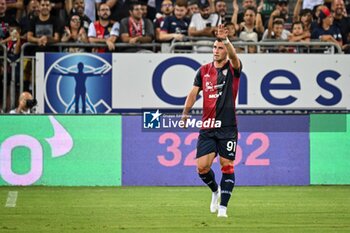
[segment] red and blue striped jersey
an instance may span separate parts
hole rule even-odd
[[[209,120],[221,121],[221,127],[233,126],[237,126],[235,110],[235,102],[237,94],[239,87],[239,80],[241,72],[242,64],[240,70],[233,68],[229,60],[222,68],[214,68],[214,62],[209,63],[201,66],[196,75],[194,82],[194,86],[197,86],[201,88],[203,95],[203,113],[202,120],[203,122]]]

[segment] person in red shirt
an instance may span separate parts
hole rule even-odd
[[[110,51],[114,51],[115,49],[115,44],[119,36],[119,28],[120,26],[118,22],[113,23],[109,18],[110,18],[111,12],[109,6],[104,3],[99,6],[98,12],[99,20],[96,21],[90,24],[88,32],[88,38],[90,43],[103,43],[107,44],[109,52]],[[99,48],[98,47],[97,52],[104,52],[107,50],[104,48]]]

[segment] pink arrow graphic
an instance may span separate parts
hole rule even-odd
[[[52,157],[59,157],[64,155],[68,153],[73,147],[73,140],[71,136],[68,132],[54,117],[55,116],[49,116],[49,118],[52,124],[54,130],[54,134],[52,138],[50,138],[44,139],[50,144],[52,151]]]

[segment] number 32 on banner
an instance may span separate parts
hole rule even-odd
[[[247,146],[252,145],[256,141],[260,141],[261,145],[253,151],[248,155],[244,164],[247,166],[269,166],[271,160],[267,158],[257,158],[264,154],[268,150],[270,143],[269,138],[265,133],[255,132],[248,135],[245,142]],[[180,147],[183,146],[179,135],[175,133],[165,133],[160,136],[158,140],[159,144],[165,144],[168,140],[172,143],[166,148],[168,153],[172,154],[172,156],[159,155],[158,154],[157,158],[160,164],[167,167],[172,167],[180,164],[182,160],[182,152]],[[194,149],[186,155],[183,162],[183,166],[196,166],[195,154],[196,156],[196,149]],[[195,145],[191,145],[193,141],[197,142],[198,133],[190,133],[185,137],[184,144],[186,146],[191,146],[195,148]],[[242,161],[243,157],[243,152],[241,147],[237,144],[236,153],[236,157],[234,165],[238,165]],[[241,136],[239,132],[238,138],[239,140]]]

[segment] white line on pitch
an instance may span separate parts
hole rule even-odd
[[[5,206],[6,207],[7,207],[11,208],[16,207],[16,203],[18,195],[18,192],[16,191],[9,191],[8,193],[7,200]]]

